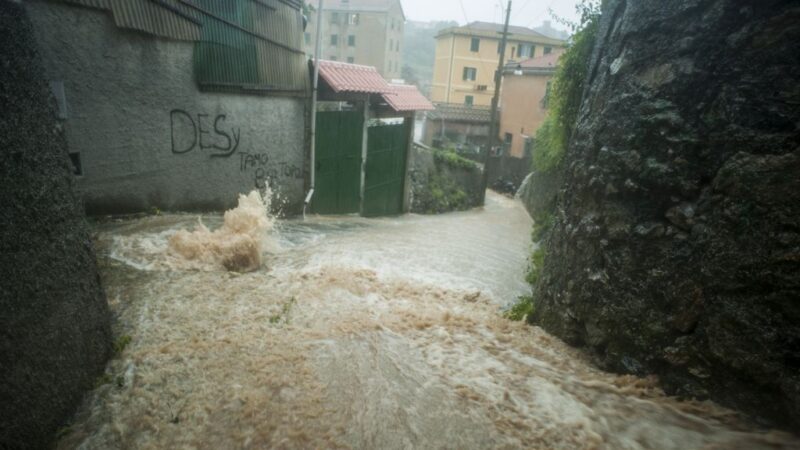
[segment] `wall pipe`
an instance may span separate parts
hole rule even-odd
[[[323,23],[322,18],[323,4],[323,0],[319,0],[317,12],[317,23],[314,62],[311,114],[310,159],[310,187],[304,202],[303,213],[304,217],[314,193],[315,185],[316,169],[315,165],[316,135],[316,119],[318,96],[319,74],[319,67],[321,40],[321,31]]]

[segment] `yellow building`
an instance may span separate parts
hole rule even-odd
[[[435,102],[488,106],[494,93],[494,75],[498,64],[503,25],[484,22],[473,22],[464,26],[444,29],[437,36],[434,71],[431,92],[431,100]],[[514,26],[510,26],[505,58],[508,61],[520,61],[550,54],[560,55],[565,49],[565,41],[548,37],[529,28]]]

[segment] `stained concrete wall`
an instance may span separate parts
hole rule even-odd
[[[42,74],[31,27],[20,4],[0,0],[0,34],[4,42],[0,49],[0,103],[4,112],[0,116],[0,268],[3,283],[0,292],[0,449],[46,448],[100,373],[112,349],[109,312],[99,278],[89,232],[77,198],[74,194],[64,136],[55,117],[54,103]]]
[[[195,210],[227,208],[235,204],[237,195],[269,182],[280,195],[283,211],[290,213],[298,212],[302,205],[305,164],[305,100],[301,98],[238,93],[201,92],[194,80],[192,62],[194,43],[161,38],[116,27],[110,14],[100,10],[38,0],[24,2],[34,25],[48,80],[63,82],[66,117],[63,122],[70,153],[79,155],[82,175],[78,177],[77,187],[89,213],[115,213],[141,211],[156,208],[167,210]]]

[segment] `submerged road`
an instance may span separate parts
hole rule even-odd
[[[115,357],[58,445],[62,448],[196,448],[517,449],[718,449],[798,448],[790,435],[756,431],[729,411],[709,403],[682,402],[663,396],[654,380],[608,374],[594,368],[585,355],[539,329],[502,318],[498,309],[530,291],[523,279],[532,223],[518,202],[489,193],[486,208],[437,216],[404,216],[396,218],[321,217],[270,222],[264,232],[260,269],[242,274],[228,272],[218,264],[185,260],[169,248],[171,238],[198,222],[195,215],[170,215],[100,224],[96,228],[100,262],[118,336],[130,336],[130,343]],[[221,216],[202,218],[212,231],[222,225]]]

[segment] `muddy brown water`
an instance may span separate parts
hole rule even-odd
[[[517,449],[749,449],[800,448],[790,434],[754,428],[728,410],[707,402],[681,402],[663,395],[654,380],[609,374],[594,368],[584,355],[537,328],[501,318],[500,308],[529,291],[523,279],[532,223],[517,201],[489,194],[486,208],[437,216],[408,215],[394,218],[324,217],[278,221],[258,219],[260,204],[252,202],[224,222],[221,216],[203,217],[207,229],[188,234],[198,221],[195,215],[169,215],[103,223],[96,227],[101,269],[115,319],[115,334],[131,336],[130,344],[108,365],[107,374],[89,395],[59,443],[59,448],[191,448]],[[240,274],[224,270],[232,252],[246,252],[245,265],[262,264],[258,270]],[[253,237],[261,253],[253,257]]]

